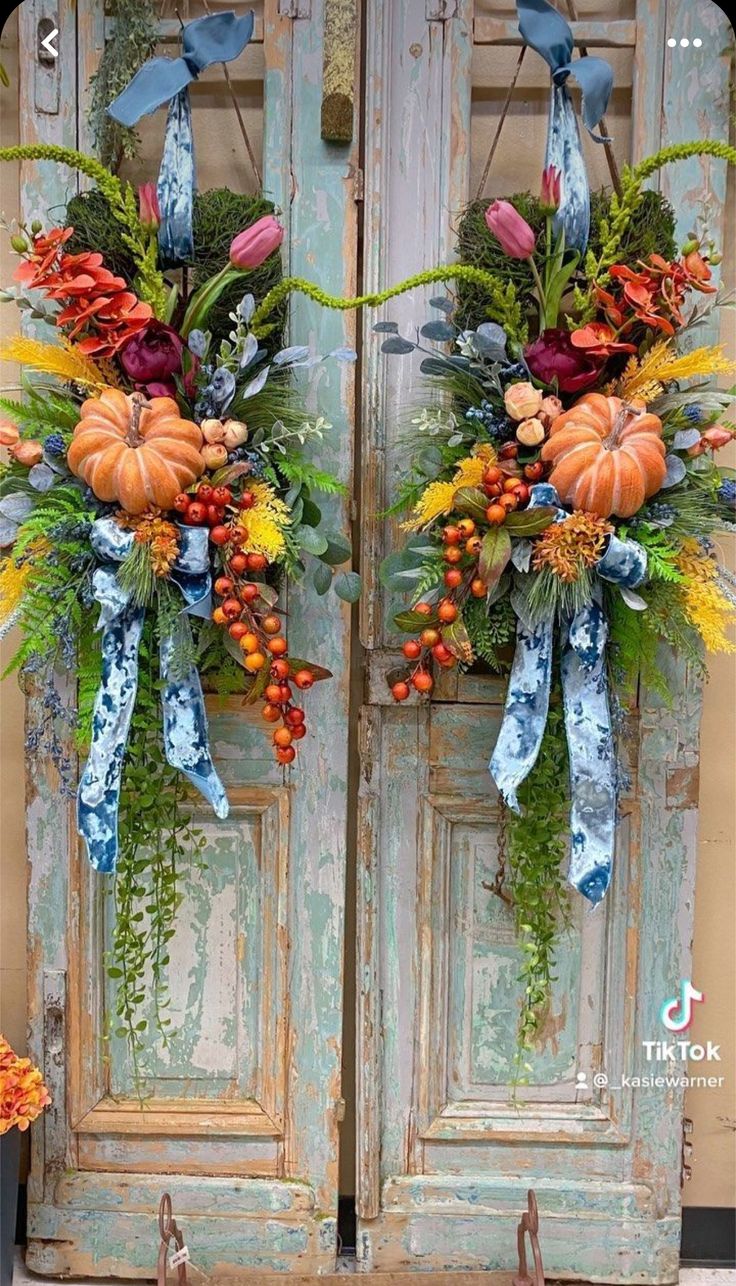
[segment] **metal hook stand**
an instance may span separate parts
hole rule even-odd
[[[157,1286],[167,1286],[167,1262],[170,1250],[176,1253],[181,1252],[184,1248],[184,1237],[173,1217],[171,1195],[164,1192],[159,1205],[158,1220],[160,1239],[157,1267]],[[186,1261],[177,1263],[177,1274],[178,1286],[187,1286],[187,1270]]]
[[[544,1271],[538,1237],[539,1220],[535,1193],[531,1188],[528,1192],[528,1209],[522,1215],[517,1230],[517,1243],[519,1263],[518,1273],[513,1279],[512,1286],[545,1286]],[[534,1277],[530,1276],[527,1268],[526,1237],[527,1233],[533,1261]]]

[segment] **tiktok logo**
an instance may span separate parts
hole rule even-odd
[[[679,1033],[688,1029],[693,1019],[693,1004],[705,1001],[705,995],[695,988],[690,981],[682,979],[680,985],[680,995],[665,1001],[660,1011],[660,1020],[669,1031]]]

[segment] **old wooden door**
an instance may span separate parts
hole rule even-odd
[[[298,772],[283,776],[272,763],[262,726],[235,701],[210,709],[212,738],[233,807],[228,821],[219,823],[203,808],[198,819],[208,839],[207,871],[185,880],[171,967],[173,1013],[179,1034],[170,1052],[151,1052],[145,1111],[139,1108],[123,1050],[114,1038],[107,1055],[102,1039],[108,999],[102,960],[109,909],[108,881],[91,872],[78,846],[67,802],[59,798],[53,776],[34,764],[29,784],[31,1054],[44,1066],[55,1104],[35,1133],[29,1191],[28,1266],[41,1274],[152,1276],[158,1246],[155,1213],[162,1190],[170,1190],[197,1263],[209,1270],[326,1271],[335,1261],[340,1067],[350,614],[333,595],[320,600],[304,591],[290,622],[292,651],[319,658],[336,676],[313,695],[312,728]],[[288,232],[288,269],[310,277],[318,264],[320,284],[337,295],[355,292],[354,148],[320,142],[323,0],[267,0],[257,13],[256,40],[230,72],[257,135],[262,97],[264,188],[282,209]],[[26,0],[21,7],[22,141],[51,141],[91,151],[85,87],[104,38],[103,5],[96,0],[62,4]],[[351,485],[353,376],[347,369],[320,379],[318,411],[334,424],[323,445],[331,466]],[[23,170],[24,215],[51,219],[75,186],[75,174],[29,164]],[[293,333],[322,353],[352,340],[352,320],[300,305],[293,310]],[[233,187],[251,180],[234,119],[225,105],[217,133]],[[194,89],[195,137],[199,110],[227,102],[219,69],[213,68]],[[37,59],[38,23],[46,17],[59,27],[57,62]],[[333,526],[346,529],[346,512],[336,503]],[[200,155],[200,180],[208,161]]]
[[[412,365],[383,357],[366,317],[363,394],[364,560],[362,635],[367,652],[366,702],[362,710],[359,874],[358,1253],[363,1270],[508,1268],[514,1266],[514,1225],[529,1185],[538,1191],[546,1273],[607,1282],[675,1282],[678,1275],[682,1092],[628,1088],[621,1077],[650,1073],[641,1042],[662,1037],[657,1008],[689,975],[699,707],[697,686],[685,672],[672,677],[679,692],[671,711],[641,692],[631,790],[624,801],[614,884],[603,907],[590,914],[575,900],[572,931],[560,950],[559,978],[527,1085],[510,1101],[519,961],[511,914],[490,890],[498,863],[498,799],[486,769],[501,715],[502,685],[491,677],[470,674],[444,682],[431,707],[416,701],[393,707],[384,677],[394,658],[390,603],[375,572],[397,533],[381,518],[404,460],[400,409],[412,396]],[[367,0],[366,201],[366,288],[376,289],[452,254],[454,218],[468,197],[471,161],[476,187],[519,51],[512,6],[463,0],[429,0],[392,4]],[[706,0],[609,5],[579,4],[575,38],[613,59],[618,86],[610,119],[621,160],[649,154],[665,143],[700,135],[728,138],[728,26],[724,13]],[[510,118],[512,139],[505,170],[488,188],[496,195],[538,187],[544,149],[547,71],[530,53]],[[712,228],[722,231],[725,167],[698,161],[662,175],[686,232],[706,191]],[[423,299],[404,297],[383,313],[408,333],[428,315]],[[604,157],[589,146],[594,185],[607,182]]]

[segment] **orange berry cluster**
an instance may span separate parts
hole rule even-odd
[[[235,503],[232,491],[226,486],[213,486],[207,483],[201,483],[193,494],[183,492],[176,496],[172,506],[181,516],[182,523],[192,526],[209,526],[210,540],[217,546],[240,543],[245,537],[245,531],[228,520],[226,511],[234,505],[241,510],[251,509],[256,501],[253,493],[245,489]],[[264,555],[254,553],[247,556],[249,560],[248,570],[256,572],[266,569],[267,561]]]
[[[401,649],[407,660],[417,663],[407,678],[393,683],[391,691],[395,700],[400,702],[408,698],[412,687],[421,694],[429,694],[433,690],[434,682],[429,667],[433,660],[443,668],[451,669],[456,663],[456,657],[443,640],[441,628],[426,626],[416,639],[407,640]],[[418,614],[438,618],[438,625],[450,625],[458,618],[459,610],[451,597],[445,597],[433,609],[428,603],[418,603],[413,610]]]
[[[400,703],[408,698],[412,688],[427,695],[433,690],[434,682],[430,670],[434,661],[444,668],[455,666],[457,658],[442,638],[442,626],[456,622],[466,598],[487,598],[488,588],[479,573],[479,557],[482,546],[482,536],[475,521],[468,516],[444,527],[442,532],[443,560],[447,565],[443,577],[448,594],[433,607],[426,603],[416,604],[413,609],[417,614],[435,617],[437,622],[421,630],[417,638],[407,640],[402,647],[404,658],[415,663],[415,668],[403,678],[393,683],[391,689],[394,699]],[[522,476],[509,473],[497,465],[489,465],[484,474],[481,487],[490,502],[484,518],[491,527],[503,524],[510,513],[529,502],[530,485],[542,478],[545,467],[539,461],[524,467]]]
[[[261,587],[258,583],[241,579],[243,573],[252,570],[247,561],[254,556],[235,551],[226,563],[226,573],[215,580],[214,589],[221,602],[213,609],[212,618],[215,623],[225,627],[244,653],[243,663],[246,670],[254,676],[270,664],[269,681],[265,688],[262,716],[267,723],[282,723],[273,733],[274,754],[278,763],[288,765],[294,760],[296,753],[294,743],[306,735],[305,711],[292,704],[292,682],[299,690],[306,690],[312,686],[314,679],[310,670],[303,668],[292,675],[286,639],[281,632],[282,621],[261,596]]]

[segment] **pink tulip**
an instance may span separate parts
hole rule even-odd
[[[258,267],[282,244],[284,229],[273,215],[266,215],[236,236],[230,246],[230,263],[235,267],[242,270],[250,270]]]
[[[541,203],[545,211],[551,213],[558,209],[561,196],[561,172],[550,164],[543,171],[541,189]]]
[[[503,200],[497,200],[485,211],[485,221],[490,231],[496,238],[505,254],[511,258],[528,259],[533,254],[535,246],[535,237],[531,228],[510,202]]]
[[[139,210],[139,216],[142,227],[148,231],[156,231],[160,226],[161,218],[156,186],[155,182],[148,182],[139,186],[138,190]]]

